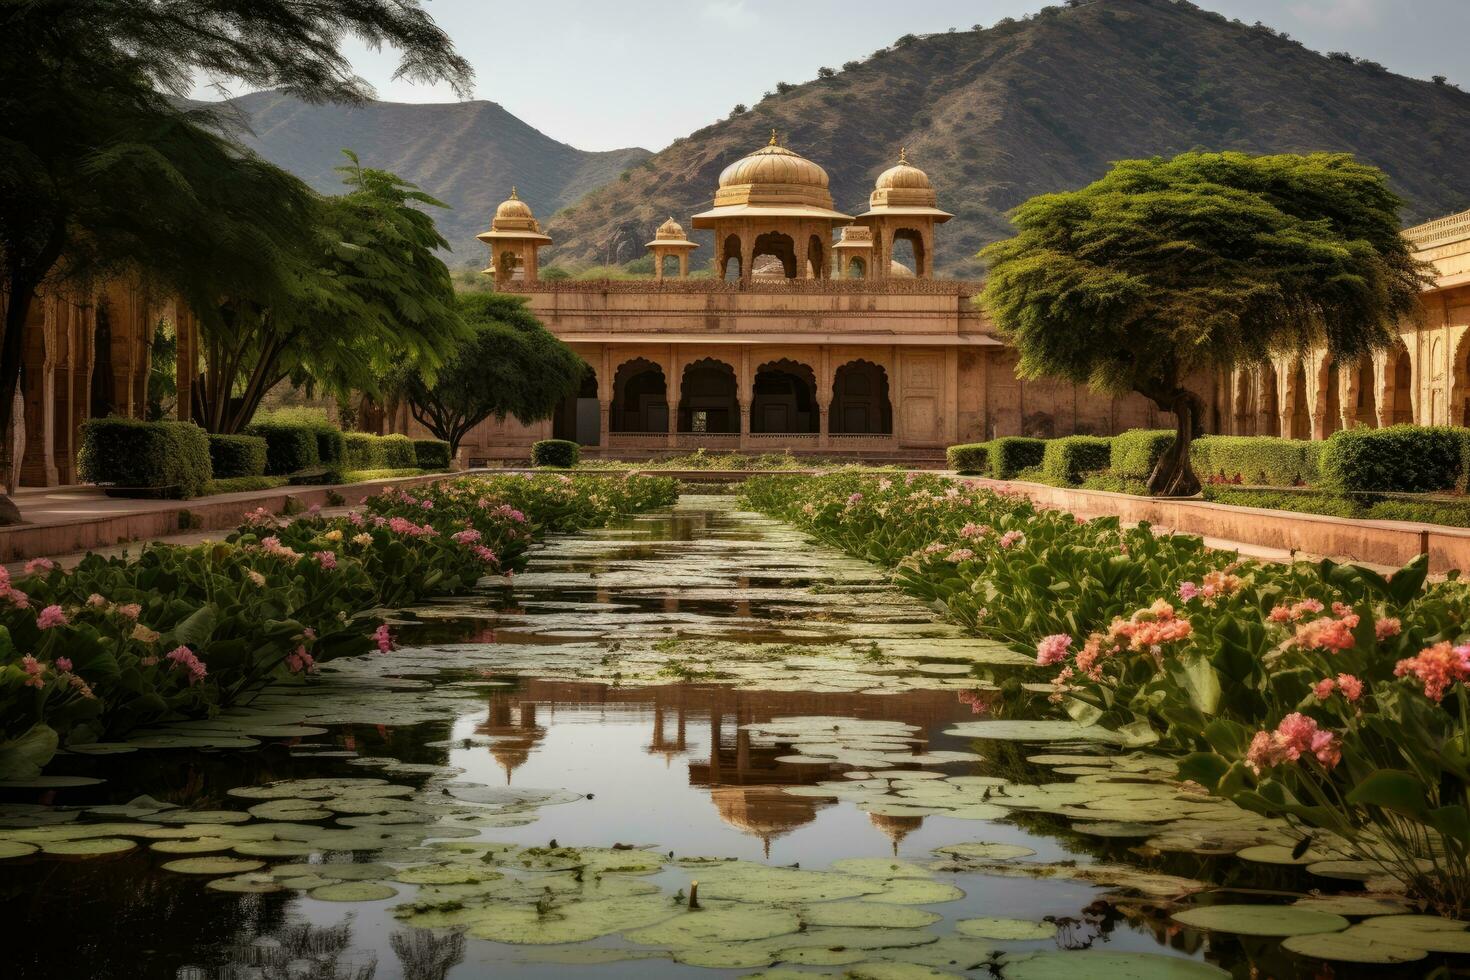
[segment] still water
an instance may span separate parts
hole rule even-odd
[[[399,651],[390,657],[329,665],[312,687],[269,693],[255,705],[264,720],[300,719],[321,733],[259,738],[252,748],[176,748],[61,760],[55,771],[101,778],[103,783],[42,793],[8,791],[0,803],[92,808],[146,797],[198,811],[242,810],[261,801],[228,792],[282,780],[383,778],[431,808],[455,803],[452,842],[492,841],[528,847],[614,847],[820,870],[845,859],[874,857],[930,866],[944,846],[984,840],[1029,866],[1121,865],[1237,889],[1221,901],[1266,900],[1336,886],[1299,869],[1244,863],[1229,855],[1159,853],[1134,838],[1075,833],[1066,818],[1042,809],[1003,811],[976,784],[1047,784],[1070,778],[1029,760],[1043,752],[1100,754],[1099,747],[976,739],[945,730],[976,720],[1008,716],[995,684],[1018,670],[1009,652],[963,637],[921,606],[889,590],[878,572],[714,497],[685,497],[675,508],[590,534],[551,539],[516,581],[398,614]],[[665,957],[584,963],[446,928],[421,928],[398,907],[420,898],[421,886],[392,878],[393,868],[422,861],[437,836],[433,825],[374,850],[330,835],[255,864],[381,861],[391,897],[325,901],[304,884],[243,894],[206,888],[207,876],[162,869],[181,855],[146,845],[91,858],[38,856],[0,864],[3,975],[18,978],[375,978],[744,976],[752,969],[705,969]],[[1209,961],[1239,976],[1386,976],[1382,968],[1328,972],[1283,954],[1272,940],[1212,940],[1169,922],[1165,896],[1118,898],[1118,883],[941,860],[922,876],[963,896],[915,906],[939,915],[928,931],[952,937],[955,921],[987,917],[1043,923],[1046,938],[984,939],[993,953],[931,975],[1004,976],[1004,954],[1066,950],[1149,953],[1177,957],[1178,977]],[[687,889],[700,872],[672,861],[637,881],[670,893]],[[889,960],[886,952],[828,953],[798,968],[841,974],[845,962]],[[1119,972],[1102,960],[1082,958],[1073,976],[1173,976]],[[645,948],[617,931],[579,945],[610,950]],[[845,781],[870,791],[824,796],[819,784]],[[928,791],[947,777],[963,777],[947,797]],[[338,826],[323,815],[297,814],[304,826]],[[504,811],[478,819],[476,802],[502,805]],[[1422,963],[1395,976],[1423,976]]]

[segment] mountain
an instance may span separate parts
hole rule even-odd
[[[1405,219],[1415,222],[1470,207],[1470,95],[1450,86],[1406,78],[1341,54],[1324,57],[1263,26],[1249,26],[1174,0],[1077,0],[1021,21],[1003,21],[990,29],[907,38],[828,77],[785,89],[746,111],[684,137],[542,224],[557,243],[545,261],[598,262],[638,258],[657,225],[671,213],[689,229],[689,215],[708,206],[724,166],[765,144],[774,126],[789,147],[827,168],[837,208],[853,215],[864,210],[874,180],[907,144],[909,160],[929,173],[943,207],[958,216],[937,232],[937,266],[947,274],[978,275],[977,249],[1010,233],[1004,212],[1037,193],[1080,187],[1103,175],[1112,160],[1173,154],[1199,148],[1268,152],[1347,151],[1384,169],[1406,202]],[[709,261],[711,240],[706,233],[695,259]]]
[[[485,248],[472,237],[487,228],[495,207],[509,195],[513,184],[543,222],[548,216],[651,155],[641,147],[590,153],[551,139],[492,102],[479,101],[442,104],[370,103],[362,106],[316,105],[270,90],[229,100],[246,127],[241,140],[265,158],[301,178],[320,192],[339,193],[343,187],[335,168],[347,162],[340,150],[354,150],[364,165],[393,171],[449,205],[451,209],[434,214],[440,230],[453,248],[450,265],[485,264]]]

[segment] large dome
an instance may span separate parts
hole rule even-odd
[[[767,184],[793,185],[827,189],[829,185],[829,176],[823,168],[785,147],[771,144],[731,164],[722,171],[718,182],[721,189],[748,185]]]
[[[533,217],[533,213],[527,204],[519,199],[515,188],[513,187],[509,198],[498,205],[495,214],[496,219],[511,218],[528,219]]]

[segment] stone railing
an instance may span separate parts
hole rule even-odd
[[[676,444],[678,448],[687,450],[706,449],[719,452],[732,451],[738,448],[740,438],[739,433],[702,433],[682,432],[677,434]]]
[[[1470,239],[1470,210],[1448,216],[1406,229],[1403,234],[1416,248],[1422,249],[1463,239]]]
[[[975,281],[944,279],[898,279],[876,280],[842,279],[776,279],[747,281],[708,278],[662,279],[565,279],[509,282],[499,287],[508,293],[537,293],[728,294],[745,293],[827,295],[934,295],[969,297],[979,293],[983,284]]]

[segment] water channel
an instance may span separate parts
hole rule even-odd
[[[1180,795],[1163,777],[1163,761],[1074,738],[1056,744],[1057,730],[1009,717],[996,687],[1027,661],[997,644],[967,636],[888,586],[880,570],[812,543],[790,528],[735,508],[732,497],[686,496],[674,507],[594,532],[549,539],[518,578],[396,614],[399,651],[330,663],[309,686],[272,688],[245,710],[151,734],[116,755],[66,755],[52,769],[77,784],[0,795],[0,832],[41,831],[43,852],[0,864],[5,975],[17,978],[373,978],[745,976],[762,967],[881,976],[1150,977],[1261,976],[1321,976],[1268,941],[1213,939],[1169,923],[1167,905],[1202,882],[1263,894],[1343,887],[1294,867],[1141,845],[1156,828],[1127,819],[1235,819]],[[676,902],[701,878],[708,935],[667,926]],[[803,926],[782,926],[785,899],[803,905]],[[90,838],[74,829],[106,823]]]

